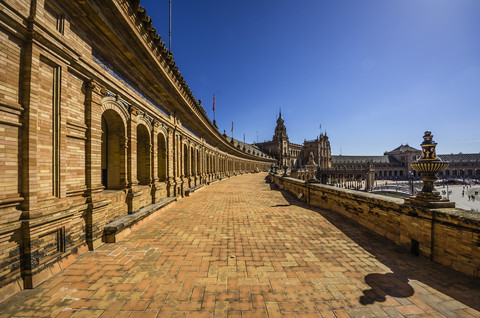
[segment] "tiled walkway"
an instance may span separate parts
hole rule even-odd
[[[72,265],[64,271],[33,290],[24,291],[0,305],[0,317],[20,316],[87,317],[241,317],[399,317],[411,315],[429,317],[480,317],[480,282],[400,250],[380,237],[366,231],[338,214],[309,209],[270,187],[264,180],[265,174],[251,174],[231,178],[203,188],[161,213],[149,224],[140,228],[119,243],[104,245],[95,251],[84,254]]]

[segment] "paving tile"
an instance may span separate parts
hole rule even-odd
[[[33,290],[24,290],[0,305],[0,317],[25,317],[46,316],[69,317],[309,317],[400,317],[408,316],[429,317],[480,317],[480,282],[422,258],[399,252],[394,245],[338,214],[309,207],[272,188],[264,181],[265,173],[237,176],[202,188],[187,198],[180,199],[177,204],[161,212],[150,222],[140,227],[119,242],[100,246],[97,250],[81,254],[74,263]]]

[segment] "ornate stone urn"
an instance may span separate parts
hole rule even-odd
[[[318,166],[314,161],[314,156],[312,151],[311,153],[310,151],[308,164],[305,165],[308,171],[308,178],[307,182],[310,183],[319,183],[321,182],[317,179],[316,178],[315,173],[316,175],[316,170]]]
[[[279,167],[276,163],[273,167],[273,173],[276,174],[277,174]]]
[[[438,179],[436,173],[443,171],[449,166],[449,162],[444,162],[436,156],[436,152],[435,149],[437,144],[432,140],[433,136],[430,131],[426,131],[423,137],[424,140],[421,145],[422,149],[422,156],[415,162],[410,164],[413,170],[421,173],[421,179],[424,184],[421,192],[405,200],[405,203],[430,207],[455,207],[455,203],[441,197],[440,193],[434,189],[434,182]]]

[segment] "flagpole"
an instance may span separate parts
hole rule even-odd
[[[215,118],[215,94],[213,94],[213,122],[214,126],[218,129]]]
[[[169,0],[169,48],[170,52],[172,52],[171,41],[171,0]]]

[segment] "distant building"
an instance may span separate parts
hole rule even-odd
[[[286,165],[291,169],[303,167],[308,161],[308,157],[311,151],[313,153],[315,162],[321,169],[327,169],[331,167],[331,149],[329,140],[327,135],[322,133],[315,140],[305,140],[303,145],[291,143],[288,137],[282,116],[280,111],[277,121],[277,125],[275,129],[275,133],[272,140],[265,142],[256,144],[262,151],[272,156],[276,159],[278,164],[282,167]]]
[[[335,179],[348,180],[367,179],[373,169],[377,180],[389,179],[396,180],[406,180],[411,176],[418,178],[419,174],[410,167],[410,163],[415,162],[421,155],[421,150],[417,149],[406,144],[398,147],[379,156],[335,155],[331,155],[330,141],[326,134],[322,134],[313,140],[304,140],[303,145],[292,143],[289,140],[283,118],[280,111],[274,136],[271,141],[256,144],[259,150],[268,154],[275,158],[281,167],[286,166],[297,171],[292,175],[299,178],[306,178],[306,171],[302,171],[308,160],[308,155],[312,152],[314,156],[314,160],[318,167],[318,176],[324,183],[328,183]],[[437,176],[442,179],[480,179],[480,153],[470,154],[442,154],[436,155],[441,159],[450,163],[449,167]]]
[[[415,173],[415,171],[410,167],[410,163],[414,162],[421,155],[421,151],[410,146],[408,144],[404,145],[403,144],[391,151],[385,152],[383,156],[350,156],[336,155],[332,156],[332,168],[339,170],[345,169],[348,170],[364,170],[367,166],[371,164],[375,171],[375,179],[407,179],[410,172]]]
[[[388,179],[394,179],[403,180],[408,179],[410,173],[414,178],[419,177],[418,173],[410,167],[410,163],[414,162],[421,155],[421,151],[410,146],[403,144],[389,152],[385,152],[383,156],[350,156],[336,155],[332,156],[332,168],[339,170],[343,169],[348,170],[364,170],[371,162],[375,171],[375,177],[377,180]],[[444,171],[436,175],[442,179],[480,179],[480,153],[468,154],[438,154],[437,156],[442,160],[450,163],[449,167]]]

